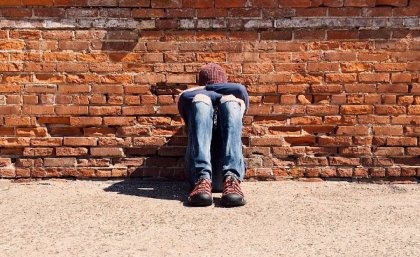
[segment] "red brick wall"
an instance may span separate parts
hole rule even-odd
[[[186,135],[176,107],[177,95],[181,90],[196,83],[196,70],[206,62],[217,62],[227,69],[231,81],[244,83],[249,91],[252,106],[244,119],[243,142],[249,177],[338,177],[343,178],[420,177],[420,86],[419,79],[420,57],[420,0],[121,0],[1,0],[0,8],[0,177],[98,177],[145,176],[182,178]]]

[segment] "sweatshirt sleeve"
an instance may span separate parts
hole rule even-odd
[[[223,83],[219,84],[212,84],[206,85],[205,89],[209,91],[211,91],[224,95],[233,95],[238,98],[243,100],[245,104],[245,113],[248,109],[249,107],[249,97],[245,87],[241,84],[237,83]]]
[[[191,108],[192,103],[193,99],[196,95],[201,94],[208,96],[211,100],[213,104],[214,105],[218,105],[222,96],[222,95],[216,92],[206,90],[205,88],[198,88],[194,90],[189,90],[182,92],[179,98],[178,105],[178,109],[180,114],[183,119],[187,122],[188,116],[188,112]]]

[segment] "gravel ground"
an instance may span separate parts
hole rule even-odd
[[[239,208],[221,208],[220,203],[220,193],[214,194],[215,205],[203,208],[192,208],[184,204],[188,191],[187,184],[180,182],[145,181],[137,180],[126,181],[120,180],[92,181],[80,180],[76,181],[51,179],[20,183],[0,180],[0,257],[37,256],[229,256],[393,256],[420,256],[420,184],[363,184],[343,182],[323,182],[315,183],[288,181],[278,182],[244,182],[243,187],[248,204]]]

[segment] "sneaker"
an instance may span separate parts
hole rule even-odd
[[[243,191],[242,193],[240,186],[240,181],[236,178],[232,176],[228,176],[225,178],[224,185],[224,189],[222,195],[221,201],[221,205],[227,207],[242,206],[246,204],[246,200],[245,202]]]
[[[208,206],[212,204],[213,200],[211,192],[212,188],[210,179],[201,179],[195,184],[194,188],[190,194],[188,198],[188,203],[192,206]]]

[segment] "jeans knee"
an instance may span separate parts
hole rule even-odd
[[[238,103],[241,109],[241,114],[243,115],[245,111],[245,104],[243,100],[234,96],[235,95],[225,95],[221,97],[220,104],[222,104],[230,102]]]
[[[192,101],[193,103],[202,102],[208,105],[212,105],[212,102],[209,96],[202,94],[199,94],[195,95]]]

